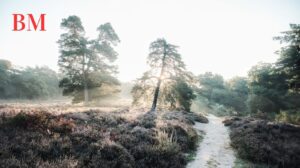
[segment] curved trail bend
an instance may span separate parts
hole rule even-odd
[[[196,123],[194,127],[199,131],[205,132],[204,138],[200,144],[196,154],[195,160],[194,160],[187,165],[187,168],[230,168],[234,166],[235,156],[233,151],[230,146],[229,129],[224,126],[222,122],[222,118],[217,117],[211,114],[206,117],[210,120],[208,124]]]

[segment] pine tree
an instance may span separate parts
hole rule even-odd
[[[79,102],[83,100],[86,104],[90,98],[89,93],[89,89],[100,87],[105,83],[114,86],[119,85],[118,80],[114,76],[117,72],[117,67],[111,64],[117,59],[118,53],[114,50],[113,46],[116,46],[120,42],[119,38],[109,22],[98,27],[99,36],[93,40],[88,40],[85,36],[85,30],[79,17],[75,16],[69,16],[68,18],[62,20],[61,27],[68,32],[62,34],[59,41],[60,54],[58,63],[61,71],[64,76],[60,82],[59,86],[63,88],[63,94],[69,96],[73,96],[73,102]]]
[[[162,105],[166,105],[170,108],[174,108],[178,106],[183,106],[182,101],[179,101],[180,94],[185,94],[182,92],[178,91],[178,88],[189,87],[189,84],[185,85],[181,83],[189,83],[192,79],[192,75],[186,71],[184,62],[181,60],[181,56],[177,50],[177,46],[170,44],[164,39],[158,39],[150,44],[150,53],[148,56],[147,62],[150,66],[152,70],[145,72],[143,76],[137,80],[132,92],[134,99],[133,103],[138,104],[142,102],[147,102],[151,99],[151,95],[153,96],[152,101],[151,111],[155,111],[159,100]],[[187,96],[193,100],[194,96]],[[186,110],[190,110],[187,107]],[[190,100],[185,101],[191,101]]]
[[[289,84],[290,89],[297,92],[300,92],[300,25],[298,24],[290,24],[290,26],[291,30],[283,32],[282,33],[283,35],[278,37],[274,37],[275,40],[279,40],[282,43],[286,43],[287,45],[281,48],[281,50],[277,52],[280,56],[280,57],[276,63],[279,69],[284,73],[286,73],[289,78],[288,82]]]

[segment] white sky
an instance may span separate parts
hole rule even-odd
[[[272,40],[272,37],[289,28],[289,23],[300,23],[300,1],[294,0],[170,0],[53,0],[1,0],[0,5],[0,59],[8,59],[17,65],[24,66],[46,65],[58,71],[57,62],[59,55],[57,41],[61,33],[60,24],[61,20],[71,15],[76,15],[80,17],[86,30],[86,35],[92,38],[96,37],[96,27],[106,22],[110,22],[121,39],[121,44],[116,48],[119,53],[119,58],[116,63],[119,67],[119,79],[123,81],[129,81],[141,76],[144,71],[148,69],[146,62],[149,44],[158,38],[163,37],[171,43],[180,46],[179,51],[189,70],[196,74],[208,71],[221,74],[227,79],[237,75],[245,76],[250,67],[261,61],[268,62],[274,62],[278,57],[274,53],[279,47],[278,42]],[[46,32],[13,32],[13,13],[32,13],[37,16],[42,13],[46,13]]]

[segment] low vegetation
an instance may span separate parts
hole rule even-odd
[[[184,167],[189,159],[188,154],[196,149],[199,139],[197,132],[193,129],[192,124],[196,121],[207,122],[206,118],[199,114],[189,112],[177,111],[169,112],[159,111],[156,120],[151,120],[151,113],[147,113],[142,109],[131,110],[126,109],[111,111],[104,111],[100,109],[87,110],[82,112],[68,112],[57,115],[49,113],[45,110],[37,110],[37,108],[24,108],[25,110],[16,114],[9,112],[14,110],[13,107],[4,106],[6,112],[1,111],[0,128],[0,162],[2,166],[7,167],[111,167]]]
[[[300,163],[300,155],[299,157],[300,149],[300,127],[295,125],[288,124],[282,123],[278,123],[270,122],[266,120],[251,118],[240,118],[236,117],[224,121],[224,125],[230,126],[231,131],[230,135],[232,147],[237,151],[238,156],[244,159],[251,161],[255,163],[266,164],[269,166],[280,167],[297,167]]]

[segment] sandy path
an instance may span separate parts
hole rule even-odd
[[[229,144],[230,143],[229,132],[228,128],[224,127],[223,123],[221,118],[215,116],[210,114],[206,117],[210,120],[208,124],[196,123],[195,126],[196,129],[205,132],[204,138],[200,145],[198,150],[194,161],[190,162],[187,166],[187,168],[229,168],[233,167],[235,159],[234,153]]]

